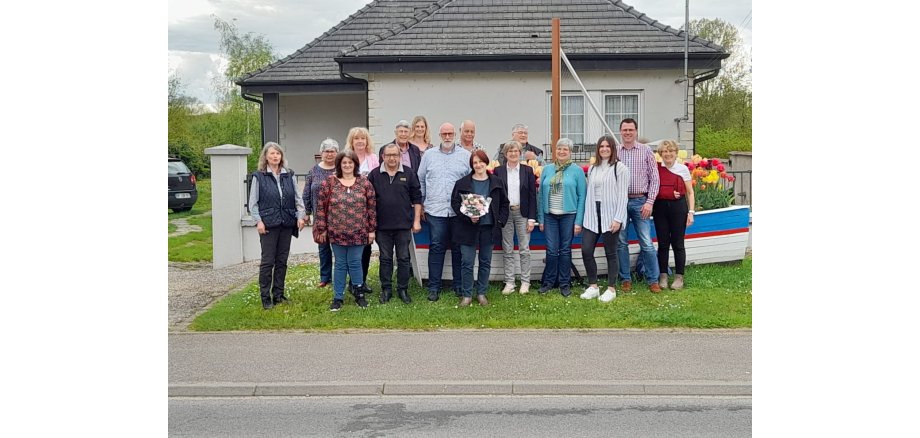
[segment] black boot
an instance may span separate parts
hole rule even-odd
[[[403,289],[398,289],[397,294],[398,292],[398,297],[406,304],[410,304],[412,300],[411,301],[411,297],[408,294],[407,290]]]
[[[380,303],[382,304],[386,304],[390,299],[392,295],[391,291],[388,289],[383,289],[381,293],[380,299]]]
[[[368,306],[365,295],[365,286],[363,285],[356,286],[352,284],[351,289],[353,295],[354,295],[356,303],[359,307],[364,308]]]

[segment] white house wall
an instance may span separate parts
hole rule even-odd
[[[343,94],[282,95],[280,99],[279,117],[280,131],[280,143],[286,152],[289,166],[299,174],[306,173],[315,163],[314,155],[318,152],[320,143],[328,137],[334,138],[343,148],[349,128],[366,125],[366,111],[365,92]]]
[[[549,143],[550,130],[548,117],[551,82],[546,73],[450,73],[445,74],[370,74],[368,80],[369,129],[376,145],[381,145],[394,138],[393,127],[400,119],[411,120],[416,115],[423,115],[428,119],[432,133],[432,142],[437,142],[437,129],[442,122],[449,121],[457,127],[466,118],[476,122],[477,130],[476,141],[484,145],[491,156],[495,155],[498,145],[509,139],[512,125],[522,122],[530,127],[530,142],[536,145]],[[674,82],[682,76],[682,70],[665,71],[609,72],[582,72],[578,74],[597,105],[603,112],[603,92],[639,92],[640,111],[640,136],[653,140],[667,138],[678,139],[678,125],[673,119],[683,117],[686,86]],[[684,146],[692,148],[692,125],[682,122],[680,138]],[[578,91],[577,84],[570,79],[563,82],[564,91]],[[602,133],[587,131],[586,138],[592,142]],[[586,104],[586,119],[591,113],[591,108]]]

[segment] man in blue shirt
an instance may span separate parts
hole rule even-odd
[[[451,235],[450,220],[455,214],[451,206],[451,194],[456,181],[470,173],[470,152],[459,146],[454,140],[456,134],[455,127],[450,123],[444,123],[439,127],[440,144],[438,148],[426,151],[422,158],[418,172],[426,217],[430,230],[430,244],[428,256],[429,301],[437,301],[439,298],[445,255],[450,243]],[[459,250],[452,250],[452,285],[455,292],[460,292],[461,266],[461,255]]]

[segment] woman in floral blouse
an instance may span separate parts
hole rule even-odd
[[[364,283],[361,264],[363,248],[374,241],[376,225],[376,201],[375,192],[371,183],[358,170],[358,159],[353,151],[347,150],[338,154],[335,163],[335,174],[326,179],[321,186],[316,214],[316,222],[313,230],[315,240],[319,243],[327,242],[331,244],[335,259],[333,276],[334,298],[329,310],[337,311],[341,308],[344,300],[345,280],[347,274],[351,279],[351,291],[358,307],[367,308],[366,294],[372,291]]]

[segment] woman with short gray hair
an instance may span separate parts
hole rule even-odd
[[[530,249],[529,245],[531,233],[536,223],[537,194],[535,173],[531,167],[521,162],[522,154],[522,147],[519,142],[512,140],[505,143],[502,152],[506,160],[504,165],[499,166],[494,169],[494,175],[503,181],[507,189],[510,208],[508,220],[501,230],[502,237],[504,278],[505,287],[502,291],[502,295],[509,295],[515,291],[515,274],[516,268],[514,260],[514,238],[517,237],[518,249],[520,260],[520,293],[525,294],[529,292],[531,276]]]
[[[544,294],[558,285],[563,296],[568,298],[571,294],[571,247],[574,236],[581,234],[586,196],[586,180],[584,170],[571,160],[572,141],[567,138],[560,138],[556,143],[554,161],[543,169],[540,180],[537,218],[546,239],[546,262],[539,294]]]
[[[335,173],[335,162],[339,149],[339,143],[330,137],[321,142],[319,149],[321,160],[310,171],[307,175],[303,193],[303,200],[305,205],[308,225],[312,225],[312,216],[317,210],[317,205],[319,198],[319,191],[323,182]],[[329,242],[317,243],[320,268],[320,281],[317,287],[324,288],[332,282],[332,272],[333,254]]]

